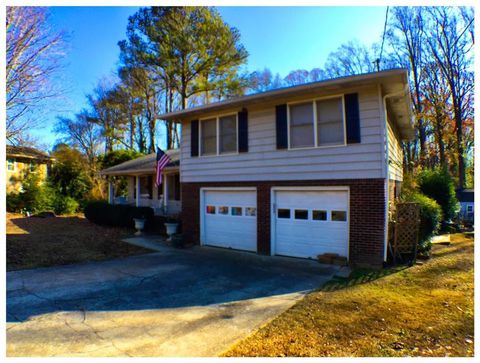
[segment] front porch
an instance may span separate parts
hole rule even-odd
[[[162,183],[157,187],[155,184],[156,174],[156,154],[154,153],[132,160],[123,163],[101,171],[101,175],[107,177],[108,181],[108,202],[111,204],[126,204],[141,207],[152,207],[156,216],[177,216],[181,211],[181,194],[179,168],[179,155],[178,150],[168,150],[166,153],[170,156],[171,162],[162,170]],[[122,188],[118,187],[120,178],[125,178],[126,182]]]

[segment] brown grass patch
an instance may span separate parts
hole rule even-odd
[[[64,216],[52,218],[26,218],[18,214],[7,213],[6,227],[7,259],[7,271],[68,264],[89,261],[94,261],[147,253],[152,251],[122,242],[121,239],[132,234],[132,230],[120,228],[114,228],[99,226],[90,222],[81,215]]]
[[[472,238],[459,234],[452,236],[452,244],[448,246],[436,245],[432,253],[433,257],[422,265],[416,265],[410,268],[383,271],[379,273],[370,271],[358,271],[348,280],[337,280],[308,295],[293,307],[226,352],[224,356],[473,356],[474,350],[473,342],[474,328],[473,295],[474,290],[473,277],[474,259]]]

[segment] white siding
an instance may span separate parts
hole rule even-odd
[[[387,122],[388,144],[389,166],[389,179],[394,180],[403,181],[403,152],[398,136],[397,138],[398,133],[394,131],[390,121]]]
[[[190,122],[184,122],[182,126],[181,159],[181,182],[188,182],[287,180],[303,180],[365,178],[382,178],[382,148],[383,142],[380,122],[382,118],[377,87],[359,90],[359,96],[361,131],[361,143],[337,147],[315,148],[299,150],[276,150],[275,111],[274,105],[263,108],[249,109],[249,152],[239,154],[202,157],[190,157]],[[348,93],[356,90],[349,90]]]

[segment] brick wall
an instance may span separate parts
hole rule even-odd
[[[361,179],[357,180],[287,181],[261,182],[182,183],[182,228],[184,237],[187,242],[199,244],[200,228],[200,188],[205,187],[257,187],[257,243],[258,253],[270,255],[270,193],[272,187],[289,186],[350,186],[350,262],[354,265],[367,265],[377,267],[381,266],[383,262],[385,210],[384,179]]]

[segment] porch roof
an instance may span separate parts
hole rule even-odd
[[[156,170],[155,168],[156,160],[156,153],[152,153],[147,155],[128,161],[100,171],[100,175],[115,175],[119,176],[126,175],[136,175],[155,174]],[[173,149],[171,150],[167,150],[166,153],[170,157],[171,161],[165,168],[166,170],[171,169],[175,169],[179,167],[180,161],[180,153],[179,149]]]

